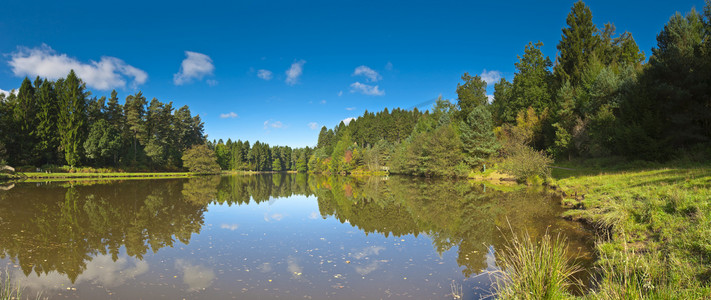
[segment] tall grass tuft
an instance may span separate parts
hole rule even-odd
[[[11,277],[9,271],[6,269],[4,272],[0,273],[0,300],[22,299],[22,289],[18,286],[14,286],[11,281]]]
[[[528,233],[518,235],[512,232],[512,238],[508,240],[506,246],[497,256],[502,271],[501,276],[497,277],[495,289],[499,299],[565,299],[572,298],[570,292],[571,288],[582,288],[582,283],[572,276],[583,269],[568,259],[568,246],[567,239],[558,234],[554,240],[547,232],[539,242],[534,242]]]

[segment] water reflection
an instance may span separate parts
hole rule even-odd
[[[368,235],[377,235],[394,239],[390,245],[354,241],[355,247],[343,248],[342,265],[364,279],[378,272],[409,267],[395,264],[392,251],[402,251],[400,243],[406,244],[405,236],[427,236],[440,259],[407,262],[411,264],[441,264],[441,255],[450,250],[456,251],[456,262],[464,276],[482,283],[484,295],[492,279],[481,277],[496,269],[495,250],[502,247],[504,240],[501,230],[527,231],[534,237],[547,232],[564,231],[570,238],[574,253],[576,248],[588,249],[584,235],[576,225],[557,218],[561,210],[555,199],[542,190],[499,191],[466,181],[430,180],[405,177],[369,178],[310,176],[304,174],[274,174],[254,176],[199,177],[187,179],[113,181],[100,183],[85,182],[42,184],[19,183],[12,190],[0,191],[0,256],[18,265],[17,283],[39,290],[62,289],[71,285],[88,282],[107,288],[119,286],[129,281],[139,281],[142,275],[154,270],[154,276],[180,279],[187,293],[213,289],[221,274],[240,269],[248,276],[275,277],[280,271],[297,284],[312,284],[318,276],[326,276],[320,280],[339,290],[351,281],[341,273],[324,275],[323,265],[336,265],[332,258],[318,256],[320,262],[314,263],[315,254],[324,251],[317,248],[307,250],[307,257],[286,247],[273,257],[262,257],[252,265],[238,265],[215,268],[221,261],[212,256],[201,260],[195,259],[208,254],[174,257],[170,264],[156,267],[143,260],[144,256],[181,245],[187,245],[206,228],[204,219],[209,207],[228,207],[262,203],[272,206],[280,199],[296,196],[316,196],[319,208],[301,216],[285,211],[260,210],[265,225],[278,226],[283,222],[318,222],[322,219],[334,219]],[[283,241],[263,240],[261,233],[252,231],[248,220],[232,219],[213,224],[215,229],[232,235],[231,240],[250,235],[258,237],[251,249],[284,247]],[[318,228],[313,232],[295,232],[294,236],[319,235]],[[331,242],[321,238],[325,247],[332,247]],[[389,278],[402,279],[392,273]]]

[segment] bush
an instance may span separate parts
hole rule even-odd
[[[520,182],[525,181],[528,177],[537,176],[543,179],[550,177],[550,164],[554,161],[542,151],[538,151],[528,146],[523,145],[519,145],[503,162],[501,165],[503,172],[513,176]]]
[[[217,162],[217,158],[215,152],[211,150],[205,145],[195,145],[184,152],[182,158],[184,167],[188,168],[189,172],[204,174],[215,174],[220,172],[221,170]]]

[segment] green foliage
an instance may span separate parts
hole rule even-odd
[[[96,122],[92,125],[86,140],[84,143],[84,150],[88,159],[96,161],[99,166],[109,162],[115,166],[118,162],[118,156],[121,146],[121,139],[119,130],[106,121],[102,119]]]
[[[86,99],[85,84],[76,75],[72,69],[66,79],[58,81],[58,96],[59,102],[58,125],[61,146],[64,150],[64,157],[67,163],[71,166],[78,166],[83,155],[82,150],[84,135],[86,125]]]
[[[493,130],[492,118],[487,108],[483,106],[477,106],[472,110],[464,121],[460,121],[459,130],[460,128],[460,135],[464,157],[464,161],[468,164],[470,168],[475,168],[481,166],[499,148]]]
[[[205,145],[195,145],[185,151],[182,157],[184,167],[186,167],[190,172],[204,174],[215,174],[220,172],[220,166],[218,165],[215,153]]]
[[[556,65],[554,69],[556,77],[559,83],[568,81],[577,86],[581,81],[583,73],[592,54],[596,52],[600,42],[595,35],[598,31],[592,21],[592,14],[588,6],[581,1],[575,3],[566,19],[567,27],[563,29],[562,38],[557,47],[559,54]]]
[[[464,73],[461,78],[465,82],[462,84],[458,84],[456,90],[458,97],[457,104],[460,112],[459,119],[462,120],[466,119],[470,112],[476,107],[486,105],[488,101],[486,93],[486,82],[482,80],[479,75],[472,76],[467,73]]]
[[[528,177],[537,176],[544,179],[550,177],[550,165],[554,161],[542,151],[538,151],[526,145],[518,145],[512,152],[500,165],[500,168],[506,173],[515,177],[520,182],[524,182]]]

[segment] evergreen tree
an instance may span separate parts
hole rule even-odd
[[[59,148],[59,138],[57,122],[59,106],[54,84],[46,79],[40,81],[39,76],[35,81],[36,96],[39,107],[37,114],[38,121],[35,133],[38,143],[35,151],[41,159],[41,164],[53,163],[57,163],[57,152]]]
[[[567,27],[562,30],[563,31],[561,40],[557,47],[559,54],[554,71],[556,77],[559,84],[569,81],[576,87],[581,81],[582,74],[592,54],[596,52],[600,41],[595,35],[598,31],[592,20],[592,14],[588,6],[581,1],[577,1],[574,5],[571,10],[566,19]]]
[[[498,145],[493,130],[492,118],[490,113],[484,106],[480,106],[473,109],[468,116],[466,120],[460,121],[460,136],[462,143],[462,147],[464,155],[464,160],[472,169],[482,165],[492,155],[497,151]]]
[[[146,100],[141,91],[133,95],[127,96],[124,107],[124,111],[126,119],[126,131],[132,145],[132,154],[134,163],[138,161],[139,143],[140,136],[144,136],[145,129],[144,120]]]
[[[464,84],[458,84],[456,91],[458,96],[458,100],[457,104],[460,112],[459,115],[459,119],[461,120],[465,119],[468,115],[475,107],[485,105],[488,103],[488,98],[486,94],[486,82],[482,80],[479,75],[472,76],[467,73],[464,73],[461,78],[464,82]]]
[[[66,162],[71,166],[76,166],[81,162],[86,122],[86,99],[85,84],[76,75],[72,69],[64,80],[58,86],[58,97],[60,106],[58,117],[58,126],[60,137],[60,143],[64,153]]]

